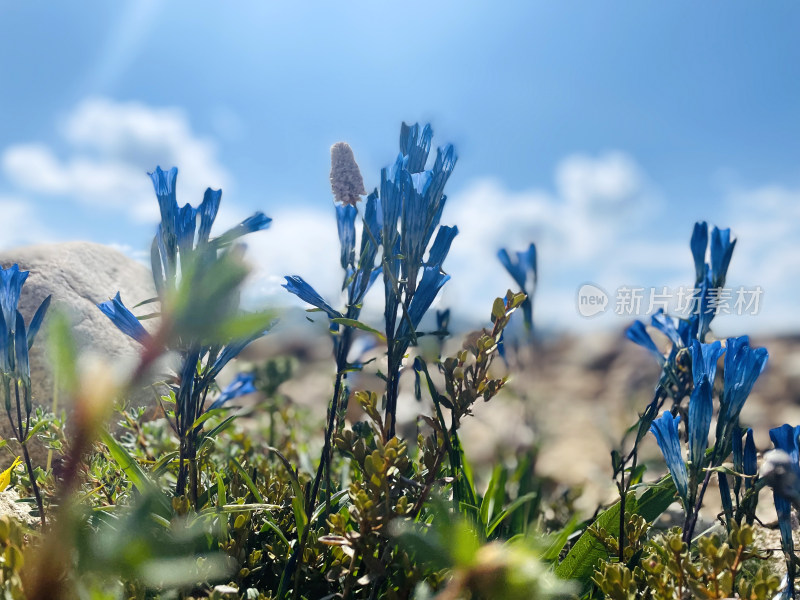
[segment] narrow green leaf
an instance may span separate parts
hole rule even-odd
[[[230,460],[232,465],[242,478],[246,486],[253,495],[257,503],[262,504],[266,504],[263,497],[255,485],[252,479],[238,460],[231,458]]]
[[[330,320],[334,323],[358,329],[368,332],[376,336],[382,341],[386,341],[385,335],[376,329],[367,325],[360,321],[352,319],[345,318],[335,318]]]
[[[511,503],[488,525],[486,535],[490,536],[499,525],[510,515],[515,511],[526,504],[539,499],[539,491],[535,492],[531,492],[518,498]]]
[[[102,431],[100,435],[101,441],[108,447],[110,456],[142,495],[152,495],[155,499],[161,516],[170,517],[172,513],[171,504],[167,498],[149,478],[135,459],[106,431]]]
[[[44,419],[38,422],[37,422],[35,426],[31,429],[26,437],[26,442],[30,441],[38,432],[52,422],[52,419]]]

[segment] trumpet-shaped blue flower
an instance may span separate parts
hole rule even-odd
[[[99,304],[97,306],[114,324],[122,332],[140,343],[145,344],[151,339],[150,335],[145,329],[133,313],[124,305],[119,292],[118,291],[114,298]]]
[[[213,410],[221,407],[231,400],[244,395],[256,392],[255,381],[255,375],[252,373],[239,373],[230,384],[225,387],[215,401],[209,406],[207,410]]]
[[[690,398],[688,418],[689,458],[692,464],[693,473],[697,473],[703,464],[706,450],[708,446],[708,436],[713,413],[712,386],[708,378],[703,377],[695,387]]]
[[[768,358],[768,351],[764,348],[750,348],[748,336],[743,336],[738,338],[728,338],[726,345],[726,351],[724,365],[724,386],[719,418],[723,423],[727,423],[733,426],[736,422],[747,398],[750,393],[755,382],[764,369]]]
[[[651,318],[651,325],[660,331],[670,339],[674,347],[680,348],[686,346],[678,330],[675,325],[674,319],[664,313],[663,309],[659,309]]]
[[[795,485],[800,479],[800,450],[798,446],[798,436],[800,436],[800,426],[795,427],[785,424],[780,427],[771,429],[769,433],[775,448],[787,453],[790,458],[790,467],[793,473],[792,481]],[[773,490],[773,498],[776,509],[783,550],[789,555],[793,554],[794,547],[791,517],[791,501],[784,493],[780,485],[774,485]]]
[[[355,225],[355,219],[358,211],[354,205],[346,204],[335,206],[336,214],[338,235],[340,242],[340,262],[343,269],[347,270],[354,267],[355,259],[355,240],[356,236]]]
[[[431,125],[427,123],[422,129],[418,123],[410,126],[404,122],[401,126],[400,139],[400,150],[405,159],[405,169],[410,173],[418,173],[423,171],[427,162],[431,147],[433,132]]]
[[[647,331],[645,326],[642,322],[637,320],[626,329],[626,335],[630,340],[646,349],[655,357],[659,364],[663,366],[665,362],[665,357],[657,347]]]
[[[15,373],[27,388],[30,386],[30,370],[26,327],[22,316],[17,310],[16,315],[16,322],[14,335],[15,357]]]
[[[161,215],[161,220],[151,253],[151,260],[157,291],[161,294],[167,285],[173,285],[177,274],[178,253],[182,264],[188,264],[189,255],[208,246],[214,249],[221,249],[244,235],[267,228],[271,222],[270,218],[259,211],[214,239],[209,238],[211,230],[221,202],[221,191],[208,188],[199,207],[195,208],[188,204],[179,208],[176,197],[176,183],[178,170],[174,167],[167,172],[158,167],[150,175],[158,199]]]
[[[716,288],[720,288],[724,287],[728,269],[736,242],[736,240],[731,240],[730,229],[720,229],[714,226],[711,236],[711,287]]]
[[[401,263],[409,292],[413,294],[416,288],[417,276],[422,263],[422,258],[439,223],[447,199],[443,194],[444,187],[455,165],[455,158],[452,146],[437,151],[437,159],[432,170],[410,174],[410,185],[406,176],[401,177],[402,187],[402,206],[400,222],[400,249],[402,256]]]
[[[6,269],[0,268],[0,372],[6,376],[14,375],[22,380],[24,384],[29,385],[30,372],[28,362],[28,350],[32,347],[50,304],[51,297],[47,296],[37,309],[27,328],[23,319],[17,309],[22,288],[30,272],[20,270],[18,264],[12,266]]]
[[[538,276],[537,269],[537,254],[535,244],[531,243],[525,251],[516,251],[513,259],[506,249],[501,249],[497,255],[500,261],[517,284],[521,291],[525,293],[527,297],[522,306],[525,325],[529,330],[532,326],[532,298],[535,291]]]
[[[408,315],[411,321],[412,326],[416,329],[425,313],[430,307],[442,287],[451,277],[444,273],[436,266],[426,267],[423,268],[423,275],[421,279],[420,284],[408,308]],[[411,334],[407,319],[402,318],[400,326],[398,328],[397,339],[403,339]]]
[[[453,240],[460,230],[455,226],[441,226],[438,231],[433,243],[429,251],[427,260],[425,265],[430,266],[436,266],[441,267],[448,253]]]
[[[703,378],[713,385],[716,374],[718,360],[725,352],[725,348],[721,346],[721,342],[717,341],[710,344],[702,343],[695,339],[692,343],[690,349],[692,360],[692,370],[693,380],[695,387],[699,386]]]
[[[20,270],[18,265],[14,264],[13,266],[7,269],[0,269],[0,303],[5,321],[10,330],[13,330],[13,326],[16,320],[16,313],[22,288],[28,276],[29,272]]]
[[[758,468],[757,457],[757,453],[754,441],[753,432],[752,428],[748,428],[745,433],[745,442],[743,452],[743,474],[749,477],[745,481],[745,488],[748,489],[754,485],[753,477],[757,475]]]
[[[704,221],[695,223],[690,245],[695,265],[696,275],[695,283],[698,285],[705,279],[707,269],[705,259],[708,246],[708,227],[707,222]]]
[[[687,509],[688,495],[688,478],[685,464],[681,456],[680,441],[678,429],[680,417],[665,411],[659,418],[655,419],[651,425],[650,430],[654,435],[661,451],[674,482],[679,495]]]
[[[300,276],[285,276],[286,283],[281,286],[305,302],[323,311],[332,319],[336,318],[340,318],[344,315],[334,309]]]

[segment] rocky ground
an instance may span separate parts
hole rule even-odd
[[[539,449],[538,472],[582,492],[577,506],[590,514],[599,503],[610,500],[615,492],[610,476],[610,452],[650,399],[659,374],[659,367],[647,352],[626,339],[623,332],[594,333],[583,337],[563,336],[540,342],[511,357],[510,380],[506,390],[489,403],[475,405],[474,418],[463,421],[463,433],[469,458],[477,465],[487,465],[496,460],[512,460],[518,450],[534,443]],[[758,448],[765,451],[771,447],[767,430],[784,423],[800,424],[800,336],[751,340],[753,344],[766,346],[771,354],[768,367],[758,382],[742,414],[742,424],[753,427]],[[250,359],[260,359],[287,346],[281,335],[289,336],[304,363],[293,380],[284,384],[282,391],[290,398],[323,415],[332,380],[329,342],[323,338],[292,337],[285,332],[250,351]],[[416,415],[427,407],[413,399],[413,376],[406,374],[400,418],[409,434],[413,432]],[[642,458],[652,463],[651,478],[655,478],[663,472],[659,451],[652,436],[648,436],[642,446]],[[354,388],[380,389],[380,382],[363,376],[352,383]],[[765,496],[765,518],[772,519],[769,498]]]

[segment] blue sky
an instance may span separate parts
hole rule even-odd
[[[274,228],[251,243],[251,257],[257,266],[253,295],[274,297],[281,274],[300,272],[330,296],[336,291],[335,233],[328,179],[330,145],[342,139],[351,143],[369,188],[396,153],[400,121],[431,121],[438,143],[454,142],[461,157],[448,187],[449,204],[443,221],[462,229],[446,268],[454,275],[441,300],[466,316],[483,314],[510,283],[493,258],[498,246],[539,244],[541,276],[537,311],[542,322],[573,328],[621,325],[622,319],[609,314],[589,322],[576,314],[574,296],[579,285],[589,280],[611,291],[622,285],[675,286],[693,279],[688,240],[693,222],[701,218],[732,228],[740,240],[731,269],[731,285],[764,286],[764,311],[745,320],[720,319],[722,333],[746,329],[779,330],[800,325],[794,310],[800,261],[800,55],[800,6],[790,2],[502,2],[343,2],[339,3],[85,2],[80,6],[34,2],[0,4],[0,206],[8,216],[0,227],[0,246],[81,238],[117,245],[133,255],[148,247],[156,211],[144,171],[178,164],[180,201],[198,203],[205,186],[224,187],[222,217],[233,221],[259,209],[276,218]]]

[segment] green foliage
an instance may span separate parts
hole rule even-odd
[[[605,596],[614,600],[629,600],[635,598],[650,598],[660,600],[689,597],[701,599],[730,598],[736,593],[740,599],[763,600],[773,597],[780,585],[780,578],[762,564],[766,555],[753,547],[754,531],[750,525],[734,526],[726,536],[712,534],[701,536],[692,551],[682,539],[682,531],[678,528],[654,535],[652,539],[645,541],[646,526],[642,518],[633,516],[628,522],[630,537],[633,546],[624,563],[603,561],[596,571],[592,579]],[[598,538],[613,549],[615,539],[597,531]]]

